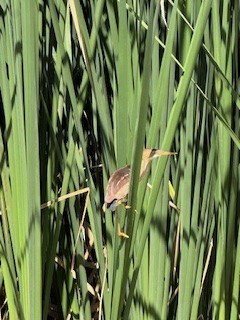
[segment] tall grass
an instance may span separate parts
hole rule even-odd
[[[71,1],[54,0],[37,2],[13,0],[0,2],[0,82],[1,102],[0,161],[0,192],[1,224],[0,242],[1,274],[1,315],[3,319],[129,319],[236,319],[239,315],[239,218],[239,125],[238,68],[239,4],[230,0],[192,1],[170,1],[164,3],[167,27],[164,22],[163,1]],[[111,172],[129,163],[133,169],[128,199],[129,209],[119,206],[115,215],[102,209],[107,182]],[[176,156],[154,160],[146,178],[138,183],[143,146],[178,152]],[[129,235],[129,239],[118,238],[118,222],[117,215],[124,231]]]

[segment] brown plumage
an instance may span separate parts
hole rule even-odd
[[[126,202],[126,198],[128,194],[129,190],[130,179],[131,169],[129,165],[126,166],[115,171],[111,176],[108,182],[107,189],[105,197],[105,202],[108,208],[109,207],[111,211],[115,211],[117,206],[122,203]],[[172,155],[177,153],[171,152],[154,149],[144,149],[143,151],[141,167],[140,172],[140,180],[145,175],[152,160],[153,159],[159,157],[163,155]]]

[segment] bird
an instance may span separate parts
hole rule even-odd
[[[127,196],[129,192],[131,169],[130,165],[126,166],[121,168],[113,172],[108,181],[105,197],[105,203],[106,207],[110,209],[111,211],[115,211],[118,205],[127,201]],[[139,181],[145,176],[147,172],[152,160],[155,158],[166,155],[173,155],[177,153],[175,152],[164,151],[157,149],[146,148],[143,150]]]

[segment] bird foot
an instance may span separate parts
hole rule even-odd
[[[124,238],[128,239],[130,237],[128,235],[121,230],[120,225],[118,222],[118,235],[120,238]]]

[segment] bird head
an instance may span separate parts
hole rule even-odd
[[[177,154],[176,152],[162,151],[164,150],[155,149],[145,148],[143,151],[142,160],[149,160],[149,161],[155,158],[166,155],[172,155]]]
[[[176,154],[176,152],[162,151],[164,150],[146,148],[146,149],[143,150],[141,167],[140,174],[140,178],[141,178],[145,175],[152,160],[155,158],[166,155],[172,155]]]

